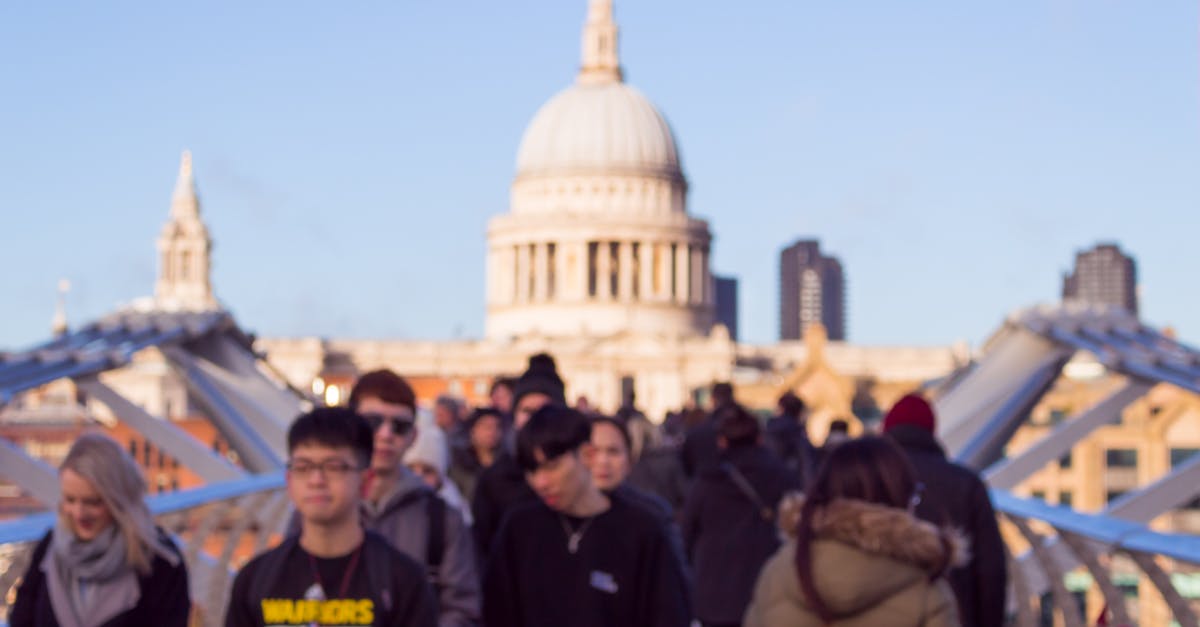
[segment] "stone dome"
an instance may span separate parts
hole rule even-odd
[[[538,111],[524,133],[517,156],[517,177],[582,173],[640,174],[683,179],[676,142],[669,124],[650,101],[636,89],[619,81],[591,83],[580,82],[558,93]]]

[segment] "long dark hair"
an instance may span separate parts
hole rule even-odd
[[[831,451],[808,488],[798,524],[795,563],[802,592],[810,606],[826,624],[833,620],[832,614],[817,592],[813,576],[812,543],[815,538],[813,520],[819,509],[838,499],[851,499],[901,509],[907,508],[916,488],[915,471],[902,451],[891,441],[879,436],[867,436],[847,441]]]

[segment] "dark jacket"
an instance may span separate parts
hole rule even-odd
[[[719,465],[700,474],[691,490],[682,518],[683,537],[695,579],[695,615],[701,622],[734,624],[740,622],[750,600],[756,579],[764,563],[781,545],[773,514],[769,520],[745,492],[739,489],[729,474]],[[732,448],[722,454],[721,461],[727,462],[744,476],[767,507],[776,508],[785,492],[799,488],[798,476],[788,471],[771,452],[760,446]]]
[[[472,502],[479,478],[486,468],[479,460],[474,450],[469,445],[450,448],[450,464],[447,474],[449,478],[458,488],[460,492],[468,503]]]
[[[710,416],[708,420],[693,427],[687,432],[680,453],[680,457],[684,473],[689,479],[693,479],[699,475],[716,467],[719,462],[720,454],[718,443],[718,435],[715,423]]]
[[[679,458],[677,450],[666,448],[645,449],[633,467],[627,479],[628,483],[646,492],[657,495],[666,501],[674,512],[682,510],[687,495],[688,483]]]
[[[924,488],[916,513],[920,518],[938,525],[951,525],[965,531],[970,539],[970,561],[967,566],[950,571],[947,576],[957,598],[964,627],[998,627],[1004,624],[1006,582],[1006,566],[1003,542],[985,484],[973,471],[947,460],[944,451],[930,432],[910,425],[901,425],[888,430],[887,435],[900,445],[909,457]]]
[[[497,458],[495,462],[480,475],[472,502],[473,531],[480,558],[480,566],[485,567],[485,563],[490,547],[508,509],[514,505],[538,500],[536,496],[526,482],[523,471],[519,468],[513,455],[505,450]]]
[[[805,426],[794,416],[780,415],[770,418],[766,423],[764,443],[781,459],[786,467],[800,476],[801,485],[805,485],[814,478],[818,456],[808,436]]]
[[[160,556],[155,555],[148,575],[138,577],[140,597],[136,606],[104,623],[100,627],[142,627],[146,625],[160,625],[166,627],[186,627],[190,611],[190,602],[187,571],[181,555],[177,565],[173,566]],[[36,547],[8,617],[10,627],[55,627],[59,624],[53,610],[41,563],[50,545],[53,532],[49,532]],[[170,543],[169,538],[160,529],[160,533]],[[180,554],[172,541],[171,546]]]

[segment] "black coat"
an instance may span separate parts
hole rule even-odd
[[[818,456],[808,436],[805,426],[797,418],[785,415],[771,417],[766,423],[764,443],[777,455],[788,469],[799,474],[801,485],[805,485],[814,478],[818,460]]]
[[[503,450],[493,464],[485,469],[479,476],[472,502],[473,531],[480,558],[481,571],[484,565],[492,543],[508,510],[514,505],[538,500],[536,495],[526,482],[524,473],[517,463],[512,453]]]
[[[168,627],[186,627],[190,611],[190,601],[187,572],[181,555],[177,565],[173,566],[160,556],[155,555],[149,574],[138,577],[140,596],[138,603],[131,609],[114,617],[98,627],[143,627],[149,625]],[[52,532],[48,532],[35,549],[30,564],[17,591],[17,596],[8,618],[11,627],[58,627],[44,575],[39,567],[50,545]]]
[[[764,563],[779,547],[780,541],[774,518],[765,519],[761,510],[719,465],[700,474],[691,489],[682,518],[683,537],[695,579],[695,615],[705,623],[740,623],[751,598],[755,582]],[[720,460],[729,463],[746,478],[765,505],[774,509],[785,492],[799,489],[799,478],[785,468],[775,455],[761,446],[732,448],[721,455]]]
[[[995,514],[985,484],[973,471],[948,460],[943,449],[929,431],[909,425],[900,425],[889,430],[886,435],[900,445],[911,461],[924,488],[916,513],[918,517],[938,525],[950,525],[962,529],[969,535],[971,561],[967,566],[950,571],[947,576],[958,602],[963,627],[1000,627],[1004,624],[1006,584],[1006,557]]]

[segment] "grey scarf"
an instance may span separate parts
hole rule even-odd
[[[46,576],[47,587],[54,614],[61,627],[89,627],[101,624],[135,606],[141,596],[136,572],[127,561],[127,550],[125,538],[114,523],[90,541],[81,541],[59,519],[52,536],[52,545],[39,566]]]

